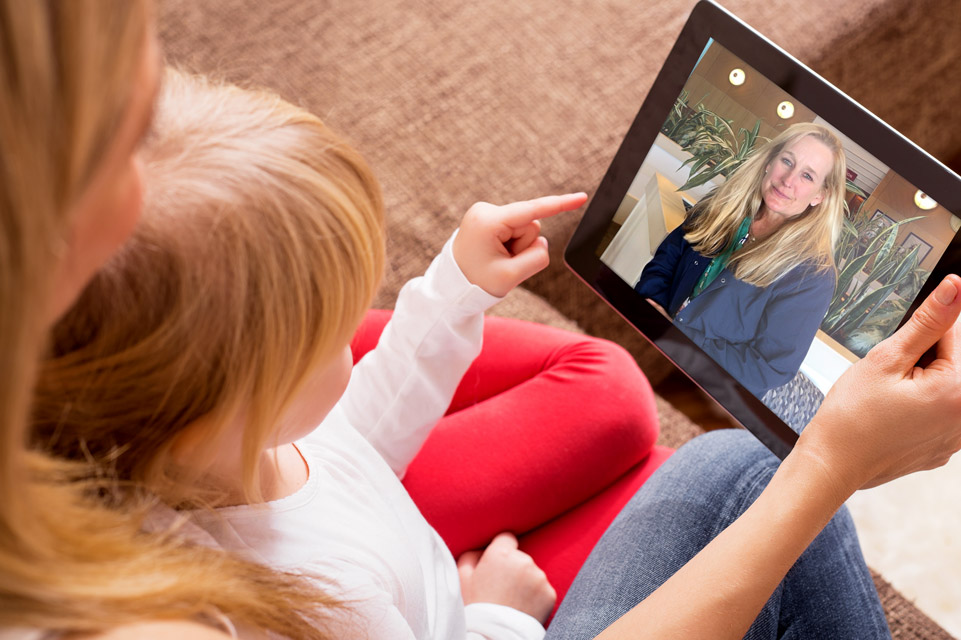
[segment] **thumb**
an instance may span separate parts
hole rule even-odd
[[[476,566],[481,554],[479,551],[467,551],[458,558],[457,563],[458,576],[461,588],[461,593],[462,597],[466,602],[470,600],[472,591],[472,579]]]
[[[912,368],[930,348],[936,344],[952,327],[961,313],[961,277],[951,274],[946,277],[927,297],[915,311],[905,325],[895,332],[887,342],[886,348],[897,356],[890,361],[898,368],[905,370]]]
[[[517,538],[510,532],[502,532],[495,537],[488,546],[484,553],[501,551],[508,552],[517,550],[519,545]]]
[[[525,280],[547,267],[550,262],[547,239],[539,236],[527,247],[503,263],[503,267],[515,285]]]
[[[472,573],[480,558],[482,552],[478,550],[472,550],[464,553],[457,559],[457,565],[459,570],[463,572],[465,571],[469,574]]]

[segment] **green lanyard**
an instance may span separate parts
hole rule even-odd
[[[723,252],[713,259],[699,279],[692,291],[689,299],[692,299],[698,295],[712,283],[729,262],[732,254],[744,244],[748,236],[752,218],[746,217],[740,225],[731,243],[725,248]]]

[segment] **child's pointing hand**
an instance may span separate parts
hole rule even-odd
[[[502,297],[521,282],[543,269],[549,264],[547,240],[540,235],[540,219],[578,208],[586,202],[587,196],[583,192],[564,195],[550,196],[499,206],[486,203],[476,203],[465,214],[453,244],[453,255],[458,265],[469,281],[495,296]]]

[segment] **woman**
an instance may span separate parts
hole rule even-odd
[[[26,443],[27,414],[37,366],[52,322],[68,308],[92,274],[116,251],[134,227],[140,213],[141,173],[137,149],[148,128],[161,65],[149,5],[145,0],[53,0],[46,2],[1,1],[0,11],[0,257],[0,439],[0,636],[22,638],[61,637],[75,632],[113,638],[196,638],[223,637],[214,627],[228,628],[223,621],[280,631],[296,637],[319,637],[317,603],[328,604],[323,595],[296,580],[219,552],[182,546],[165,535],[146,536],[139,532],[142,514],[109,509],[91,497],[112,489],[96,471],[78,463],[69,464],[28,450]]]
[[[31,453],[25,447],[26,416],[37,363],[51,322],[74,300],[86,280],[119,246],[139,214],[137,144],[149,115],[156,75],[155,51],[145,3],[126,0],[24,2],[0,0],[0,167],[0,359],[0,408],[3,443],[0,449],[0,629],[19,638],[80,632],[113,638],[220,637],[208,629],[176,620],[212,623],[226,619],[258,629],[275,629],[294,637],[317,636],[302,605],[316,601],[314,590],[298,591],[298,582],[216,552],[184,547],[165,537],[140,535],[138,514],[115,512],[88,499],[106,489],[92,470]],[[941,463],[961,445],[958,329],[950,330],[961,309],[957,294],[961,279],[950,277],[907,325],[846,377],[762,495],[756,505],[640,607],[620,620],[632,634],[680,638],[670,625],[681,624],[688,637],[715,635],[715,620],[722,619],[728,635],[746,629],[787,570],[851,490]],[[920,354],[947,333],[937,361],[927,369],[914,368]],[[719,587],[706,578],[719,572],[739,577]],[[713,483],[710,466],[705,468],[704,483]]]
[[[846,165],[840,140],[831,131],[812,122],[793,125],[749,158],[721,187],[695,205],[687,221],[668,235],[644,269],[635,290],[663,308],[685,334],[757,396],[790,381],[798,371],[833,296],[837,277],[832,253],[843,217]]]

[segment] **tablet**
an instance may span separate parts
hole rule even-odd
[[[877,343],[894,332],[942,277],[961,268],[961,178],[728,11],[707,0],[697,3],[564,252],[567,265],[690,378],[783,459],[838,377]]]

